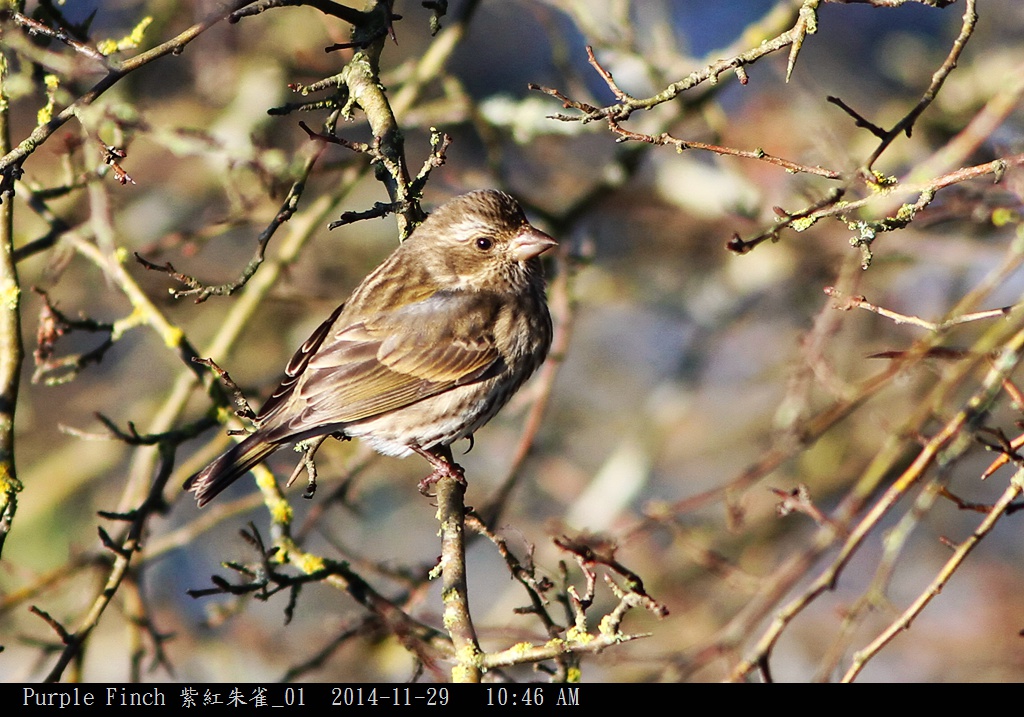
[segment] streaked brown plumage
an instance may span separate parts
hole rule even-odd
[[[417,451],[434,466],[433,479],[454,470],[449,445],[470,435],[490,420],[546,358],[552,335],[539,256],[556,242],[529,224],[517,202],[505,193],[487,190],[462,195],[437,208],[313,333],[288,363],[282,383],[262,406],[254,432],[183,484],[201,507],[278,448],[327,433],[361,438],[382,454],[401,457]]]

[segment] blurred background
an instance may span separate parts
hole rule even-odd
[[[987,378],[994,331],[1021,318],[987,318],[938,332],[844,304],[850,295],[924,322],[1019,303],[1023,291],[1020,166],[947,186],[908,226],[876,235],[869,268],[851,240],[919,194],[908,194],[780,235],[741,255],[725,249],[731,237],[753,238],[843,186],[848,201],[880,194],[856,173],[880,142],[828,96],[886,130],[915,108],[962,30],[965,5],[822,3],[787,83],[788,46],[746,66],[746,85],[730,71],[623,123],[628,130],[772,155],[841,174],[835,180],[753,159],[616,139],[606,122],[562,122],[547,116],[574,113],[530,82],[598,107],[616,100],[586,57],[587,44],[625,93],[645,98],[721,59],[748,52],[794,27],[800,2],[663,0],[451,2],[436,38],[421,3],[397,0],[394,42],[386,41],[380,67],[414,173],[429,154],[431,126],[452,135],[446,163],[433,171],[423,196],[426,209],[469,189],[500,186],[523,200],[532,219],[562,242],[548,269],[552,308],[563,344],[544,373],[479,434],[465,465],[470,506],[489,507],[515,464],[515,480],[495,526],[513,552],[559,583],[561,560],[580,591],[580,568],[552,539],[566,534],[604,541],[670,615],[660,619],[639,607],[625,616],[623,631],[650,636],[580,658],[583,681],[701,681],[765,678],[752,669],[737,675],[779,613],[836,562],[845,539]],[[27,159],[15,204],[15,247],[28,245],[54,226],[26,203],[27,189],[64,188],[45,196],[47,207],[73,229],[20,261],[27,360],[17,416],[17,465],[24,488],[0,566],[0,680],[41,680],[55,664],[56,634],[30,605],[71,629],[81,623],[112,570],[96,528],[116,535],[124,525],[97,513],[134,509],[157,476],[155,450],[117,440],[95,414],[142,433],[189,426],[212,408],[202,390],[170,409],[190,370],[163,335],[134,314],[122,282],[92,259],[83,242],[119,265],[169,324],[228,371],[256,407],[268,395],[293,351],[398,241],[393,216],[327,229],[342,211],[361,211],[389,198],[360,153],[330,145],[314,167],[296,213],[267,247],[277,273],[248,314],[237,309],[256,288],[198,303],[169,294],[181,284],[134,261],[132,253],[213,284],[237,278],[312,148],[299,120],[319,129],[327,111],[270,115],[267,110],[307,98],[288,89],[339,73],[352,51],[322,51],[348,39],[349,25],[308,7],[275,9],[209,28],[183,50],[134,70]],[[191,598],[185,590],[212,588],[211,574],[238,579],[222,562],[253,563],[253,549],[238,533],[251,522],[270,546],[270,518],[249,477],[201,512],[178,487],[229,441],[219,426],[180,443],[166,490],[167,510],[148,521],[130,572],[64,680],[405,681],[418,675],[417,659],[345,593],[323,584],[305,586],[286,625],[287,591],[263,601],[220,595]],[[999,390],[993,404],[872,524],[830,589],[814,597],[781,632],[770,654],[771,677],[780,681],[833,680],[921,595],[1010,484],[1012,465],[980,479],[997,455],[983,445],[1019,435],[1020,406]],[[311,501],[288,489],[297,538],[312,553],[344,561],[416,619],[441,629],[439,588],[422,580],[439,553],[434,505],[415,490],[426,464],[374,456],[356,442],[330,442],[318,453],[319,489]],[[1003,515],[914,622],[866,663],[858,679],[870,681],[1018,681],[1024,679],[1024,552],[1019,515]],[[897,137],[872,168],[905,184],[1024,152],[1020,69],[1024,64],[1024,5],[1014,0],[977,0],[979,19],[954,71],[908,135]],[[58,42],[28,35],[7,18],[3,25],[14,145],[30,134],[47,99],[42,76],[59,73],[58,111],[102,78],[98,63]],[[490,542],[477,539],[469,550],[470,602],[485,650],[548,639],[535,616],[515,612],[530,601]],[[62,10],[71,24],[91,19],[89,42],[126,37],[147,16],[142,51],[172,38],[216,7],[200,0],[82,0]],[[40,288],[67,318],[119,323],[118,338],[98,363],[31,374],[42,299]],[[55,342],[58,357],[90,352],[108,335],[75,328]],[[119,164],[133,181],[121,186],[95,149],[95,138],[127,150]],[[814,508],[780,515],[780,495],[802,486]],[[361,111],[336,132],[355,143],[372,139]],[[598,581],[591,631],[617,599]],[[298,458],[282,451],[267,463],[283,482]],[[541,399],[547,406],[535,435],[523,429]],[[517,680],[546,678],[525,665],[501,674]]]

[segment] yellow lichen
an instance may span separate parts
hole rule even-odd
[[[146,30],[153,21],[153,17],[147,16],[142,19],[132,30],[129,34],[119,40],[108,39],[102,40],[97,43],[97,49],[102,55],[106,56],[118,51],[122,51],[137,48],[141,43]]]
[[[887,192],[898,184],[898,179],[894,176],[887,176],[876,170],[872,170],[871,174],[871,178],[867,183],[870,188],[877,193]]]
[[[459,663],[464,665],[469,664],[473,664],[478,665],[480,656],[480,653],[476,646],[471,643],[467,643],[456,653],[456,658]]]
[[[916,212],[916,209],[914,205],[905,203],[898,208],[895,218],[899,223],[906,224],[913,220]]]
[[[10,279],[6,279],[0,286],[0,305],[10,310],[14,310],[18,307],[20,296],[20,288],[16,282]]]
[[[614,622],[611,615],[606,615],[601,621],[598,627],[600,634],[601,634],[607,637],[617,637],[619,633],[617,627],[612,623]]]
[[[46,89],[47,104],[37,112],[37,124],[42,125],[47,123],[53,118],[53,111],[55,104],[55,96],[56,92],[59,87],[59,78],[53,74],[47,74],[44,78],[44,82]]]
[[[573,627],[566,631],[566,640],[572,642],[584,645],[593,641],[594,637],[587,632],[576,627]]]
[[[175,349],[179,347],[184,336],[183,332],[180,328],[174,327],[170,327],[164,332],[163,336],[165,344],[168,348]]]
[[[550,648],[556,649],[560,652],[569,652],[569,647],[566,643],[566,641],[558,638],[554,638],[545,643],[545,647]]]
[[[790,226],[795,232],[802,232],[808,229],[816,223],[817,219],[813,217],[803,217],[793,221]]]
[[[23,484],[15,477],[10,473],[10,464],[3,461],[0,465],[0,493],[7,495],[19,492],[23,490]]]
[[[1011,208],[1001,207],[996,209],[992,212],[991,219],[992,224],[997,227],[1001,227],[1013,223],[1019,222],[1021,218],[1019,214]]]
[[[455,683],[465,683],[470,681],[472,677],[470,666],[461,665],[457,665],[452,668],[452,681]]]
[[[281,500],[273,503],[270,507],[271,516],[274,523],[281,524],[287,524],[291,522],[293,514],[292,508],[287,501]]]
[[[321,557],[308,553],[303,553],[298,560],[298,566],[305,574],[312,574],[321,571],[326,567],[324,561]]]

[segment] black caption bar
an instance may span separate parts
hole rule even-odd
[[[202,711],[225,709],[237,711],[264,709],[302,710],[332,708],[340,709],[386,707],[517,707],[525,709],[545,707],[579,707],[589,692],[593,704],[607,703],[607,697],[620,691],[613,685],[589,685],[513,684],[477,685],[312,684],[292,685],[169,683],[151,686],[113,684],[49,685],[21,684],[0,684],[0,704],[15,708],[19,714],[37,709],[71,711],[100,707],[112,709],[154,708],[183,709]]]

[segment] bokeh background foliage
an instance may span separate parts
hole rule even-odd
[[[516,195],[562,246],[547,268],[560,345],[546,368],[460,458],[470,482],[466,500],[526,568],[517,582],[493,540],[470,538],[467,559],[472,619],[486,653],[564,638],[574,654],[513,659],[488,678],[609,680],[1024,680],[1024,552],[1019,517],[1021,303],[1024,6],[1016,0],[457,1],[427,4],[397,0],[390,32],[353,39],[353,15],[321,3],[217,3],[198,0],[8,1],[0,13],[3,62],[3,397],[0,446],[5,495],[0,590],[0,680],[434,680],[450,675],[440,588],[426,577],[439,555],[434,504],[415,491],[424,463],[379,458],[355,443],[328,442],[317,455],[318,492],[307,502],[296,485],[277,503],[246,478],[203,512],[179,491],[181,481],[227,445],[225,394],[191,355],[213,357],[259,406],[297,345],[393,247],[422,197],[425,209],[468,189],[498,186]],[[440,165],[409,196],[379,155],[364,111],[340,112],[333,86],[317,87],[371,45],[379,46],[379,81],[397,122],[410,177],[426,162]],[[294,582],[320,558],[345,565],[386,602],[369,605],[336,581]],[[228,296],[193,294],[165,265],[210,287],[237,280],[263,236],[267,258],[246,285]],[[627,603],[605,576],[636,598],[598,652],[581,639]],[[327,228],[342,215],[396,201],[398,213]],[[272,573],[267,589],[234,596],[210,578],[256,584]],[[284,451],[267,464],[282,484],[299,458]],[[284,537],[299,560],[279,564]],[[274,510],[295,511],[286,532]],[[334,133],[356,148],[316,139]],[[17,362],[17,318],[26,354]],[[385,603],[405,617],[388,622]]]

